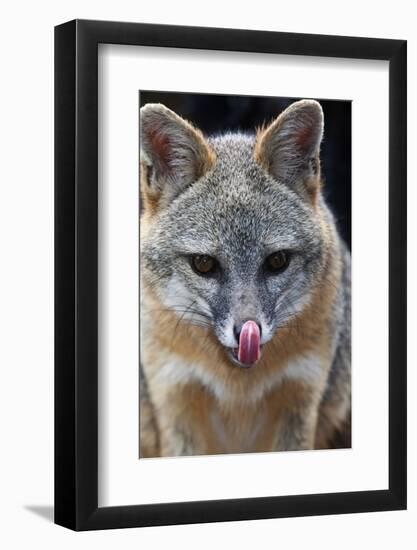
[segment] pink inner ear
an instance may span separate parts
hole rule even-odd
[[[168,137],[166,134],[159,132],[157,129],[153,128],[148,130],[147,135],[148,140],[151,147],[157,157],[166,170],[169,170],[169,163],[171,152],[171,145]]]
[[[303,150],[307,150],[311,144],[311,140],[313,136],[313,127],[311,126],[305,126],[304,128],[297,133],[296,140],[297,145],[299,145]]]

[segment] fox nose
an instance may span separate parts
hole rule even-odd
[[[243,326],[247,321],[251,321],[257,324],[259,328],[259,333],[261,337],[262,335],[262,328],[260,322],[259,324],[256,320],[250,319],[245,320],[239,323],[235,323],[234,326],[233,330],[234,334],[237,344],[239,344],[241,331]]]

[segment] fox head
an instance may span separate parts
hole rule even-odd
[[[267,343],[279,329],[300,313],[309,302],[315,287],[323,275],[326,262],[326,230],[329,213],[322,198],[319,153],[323,132],[323,113],[319,103],[312,100],[294,102],[270,124],[253,135],[230,133],[217,137],[205,138],[198,129],[161,104],[146,104],[140,111],[141,176],[141,192],[146,229],[141,234],[141,267],[143,283],[154,290],[163,308],[174,311],[182,322],[193,324],[212,332],[232,363],[242,366],[254,364],[260,356],[262,345]],[[253,347],[245,352],[243,344]],[[248,334],[242,344],[245,329]]]

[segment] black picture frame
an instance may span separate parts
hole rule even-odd
[[[84,530],[331,514],[406,509],[406,112],[406,40],[396,40],[210,28],[205,28],[97,21],[74,20],[55,27],[55,523],[76,530]],[[328,494],[317,494],[111,507],[98,507],[98,352],[97,348],[98,322],[98,59],[98,43],[151,46],[378,60],[389,61],[389,489]]]

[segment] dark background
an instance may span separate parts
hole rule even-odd
[[[257,127],[270,122],[283,110],[294,101],[305,98],[263,97],[197,94],[173,92],[140,91],[140,106],[150,103],[162,103],[198,127],[207,135],[216,134],[228,131],[254,132]],[[318,100],[323,108],[325,123],[324,137],[321,149],[322,171],[324,179],[324,194],[335,216],[340,232],[350,248],[351,244],[351,101],[325,100],[313,98]]]

